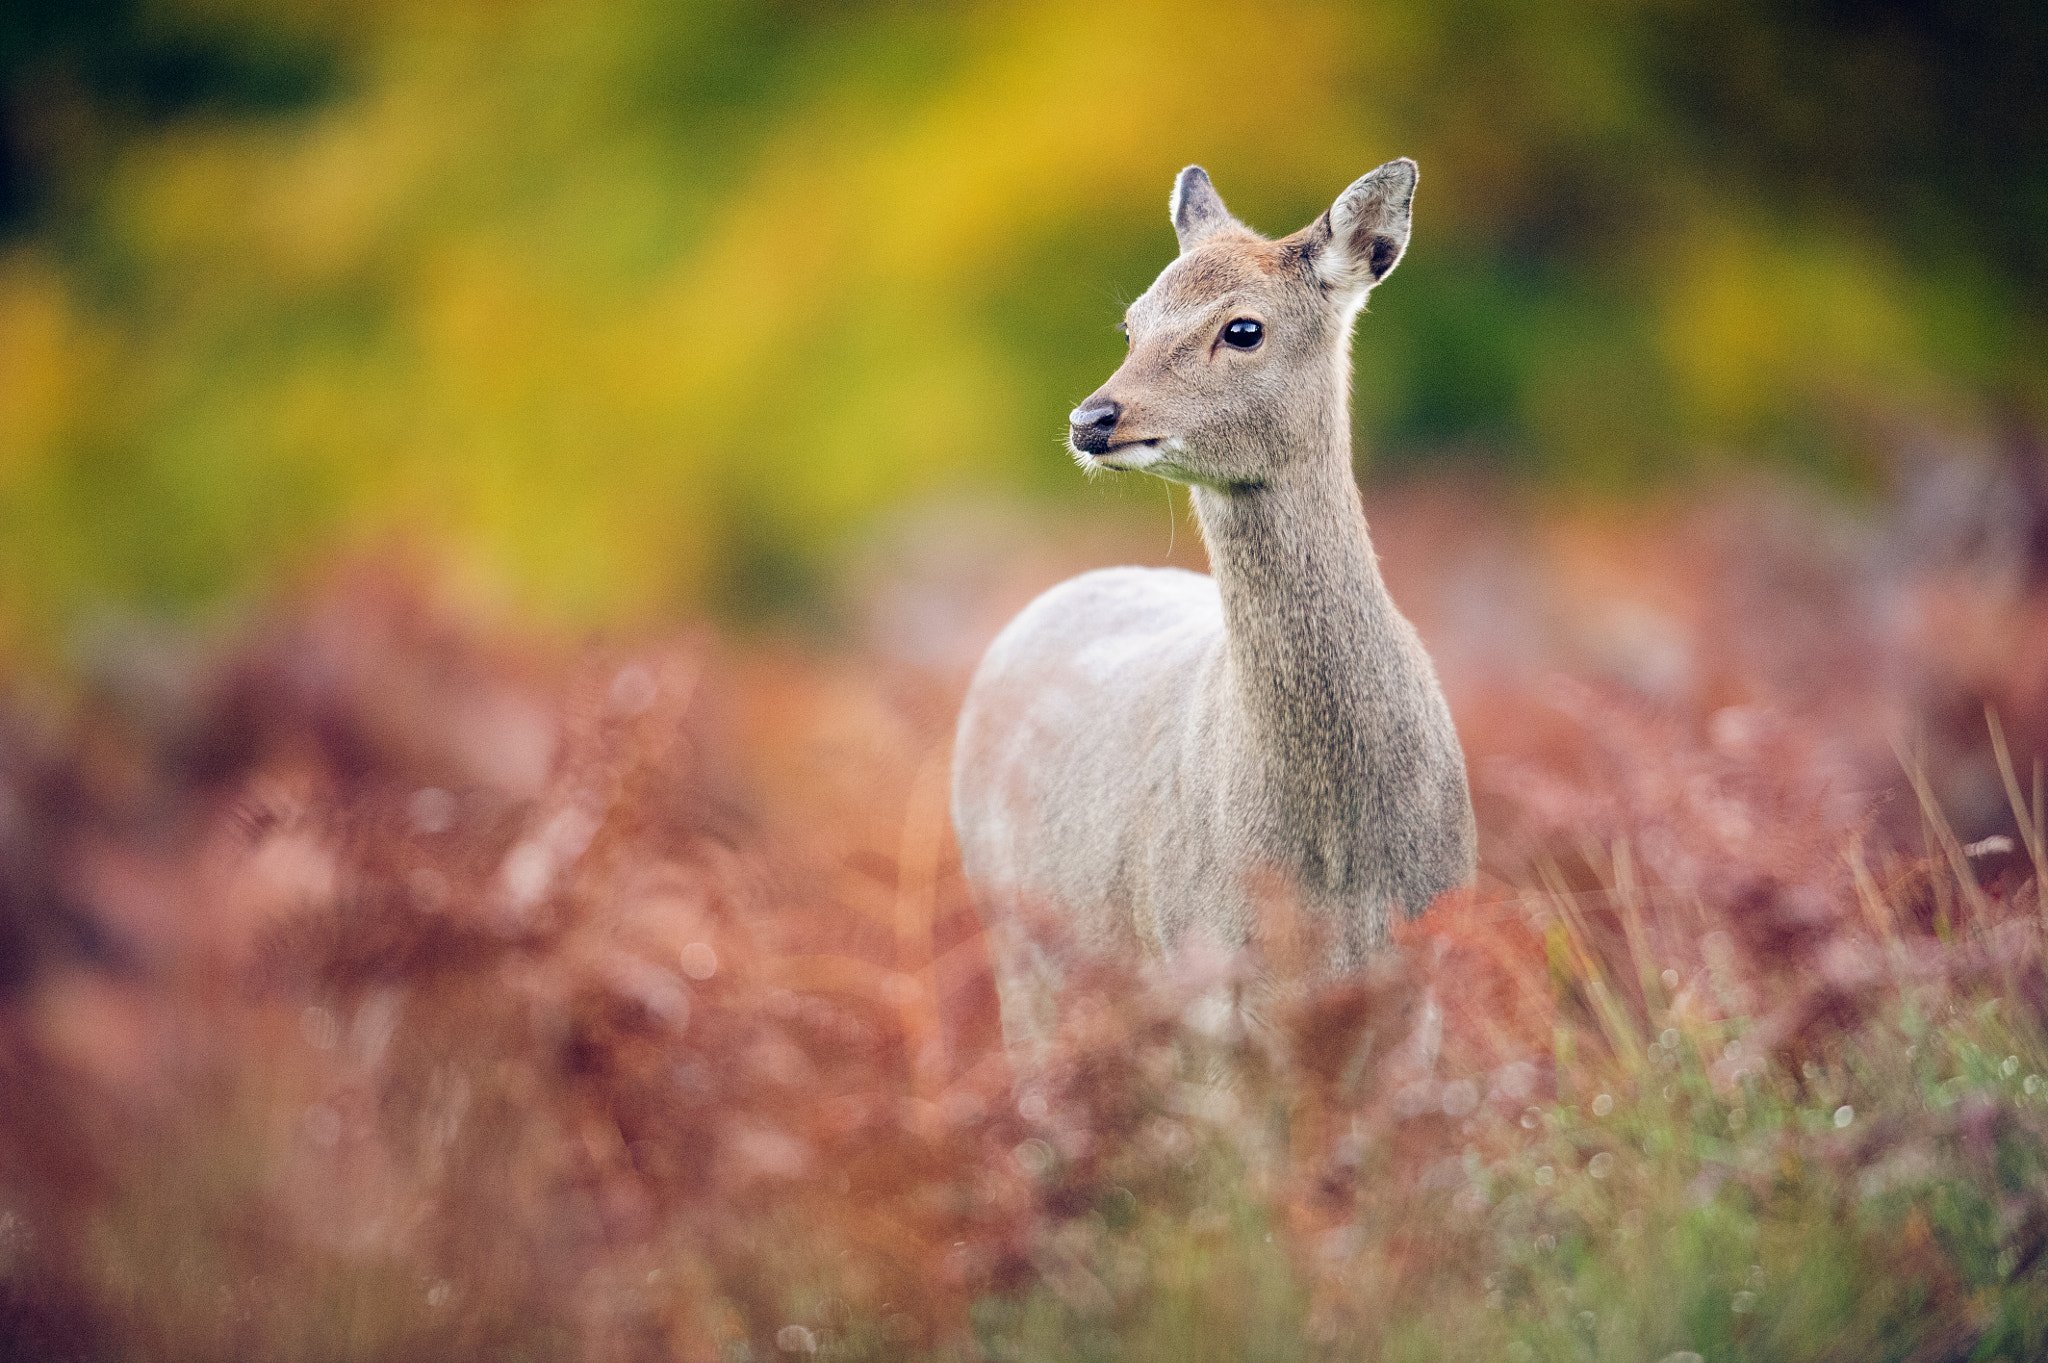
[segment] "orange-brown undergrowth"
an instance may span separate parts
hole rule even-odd
[[[1692,680],[1630,678],[1666,655],[1554,630],[1535,653],[1585,681],[1544,683],[1484,650],[1498,627],[1416,607],[1452,678],[1481,796],[1488,868],[1480,886],[1407,927],[1386,959],[1354,980],[1283,987],[1265,1028],[1200,1009],[1247,962],[1075,962],[1093,986],[1065,1019],[1045,1088],[1019,1105],[995,1035],[992,991],[945,821],[944,731],[956,678],[696,640],[571,654],[500,640],[418,590],[348,573],[171,675],[143,645],[61,724],[18,704],[0,741],[0,1322],[5,1355],[725,1357],[742,1340],[762,1359],[859,1328],[902,1350],[964,1341],[975,1299],[1037,1286],[1084,1308],[1104,1289],[1073,1245],[1111,1202],[1179,1206],[1192,1153],[1225,1134],[1304,1269],[1344,1260],[1314,1310],[1363,1331],[1376,1301],[1476,1272],[1456,1209],[1458,1160],[1512,1147],[1532,1106],[1609,1082],[1668,1020],[1747,1028],[1722,1065],[1820,1055],[1900,988],[1998,981],[2037,1015],[2048,1011],[2024,840],[1962,848],[1996,827],[1928,834],[1875,716],[1935,716],[1917,766],[1949,798],[1997,769],[1952,717],[1992,693],[2019,745],[2048,733],[2048,682],[1991,669],[1980,643],[2047,614],[2035,590],[1962,621],[1934,611],[1847,665],[1823,656],[1845,644],[1769,631],[1847,588],[1726,507],[1629,546],[1686,559],[1664,584]],[[1485,519],[1427,489],[1403,504],[1388,556],[1396,584],[1486,571]],[[1565,527],[1564,583],[1601,573],[1603,530]],[[1723,604],[1751,592],[1757,637],[1733,639]],[[1902,593],[1953,592],[1946,567],[1901,580]],[[1225,1082],[1189,1077],[1193,1052],[1223,1056]]]

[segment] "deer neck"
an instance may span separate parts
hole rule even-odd
[[[1348,418],[1340,397],[1312,430],[1276,435],[1310,447],[1272,452],[1279,476],[1253,487],[1195,490],[1194,499],[1222,600],[1228,637],[1226,674],[1241,735],[1236,749],[1277,814],[1305,831],[1353,826],[1371,778],[1370,761],[1402,727],[1402,706],[1413,694],[1411,653],[1399,637],[1406,628],[1381,578],[1351,466]]]

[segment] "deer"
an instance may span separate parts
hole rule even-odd
[[[1062,951],[1124,952],[1168,960],[1198,940],[1237,950],[1255,938],[1264,895],[1278,882],[1313,929],[1318,974],[1350,972],[1386,946],[1394,924],[1475,878],[1476,830],[1461,744],[1429,654],[1383,582],[1353,470],[1350,410],[1351,343],[1356,317],[1406,253],[1418,166],[1400,157],[1357,179],[1306,228],[1274,241],[1238,222],[1199,165],[1177,175],[1168,207],[1180,252],[1123,316],[1128,353],[1110,379],[1069,414],[1068,451],[1086,473],[1145,474],[1187,487],[1212,573],[1132,565],[1091,571],[1051,587],[1017,614],[988,647],[965,693],[955,737],[950,806],[964,873],[987,928],[1006,1050],[1027,1063],[1043,1053],[1059,1014]],[[1055,914],[1057,948],[1041,928]]]

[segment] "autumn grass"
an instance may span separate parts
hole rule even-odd
[[[943,824],[945,680],[700,638],[603,650],[508,638],[375,573],[344,575],[219,643],[173,693],[103,694],[56,722],[16,706],[1,745],[0,1352],[18,1358],[1618,1359],[2027,1359],[2048,1351],[2048,1027],[2042,773],[2007,712],[1933,757],[1820,709],[1654,703],[1615,685],[1513,686],[1465,700],[1489,846],[1482,885],[1411,924],[1385,959],[1341,982],[1302,979],[1284,902],[1240,957],[1070,963],[1084,985],[1040,1082],[1019,1095],[1000,1050],[979,930]],[[1941,790],[1994,788],[2006,831],[1951,827]]]

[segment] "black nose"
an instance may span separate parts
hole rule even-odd
[[[1101,453],[1109,449],[1110,439],[1124,412],[1122,405],[1114,400],[1098,396],[1089,399],[1070,413],[1070,436],[1075,447],[1089,453]]]

